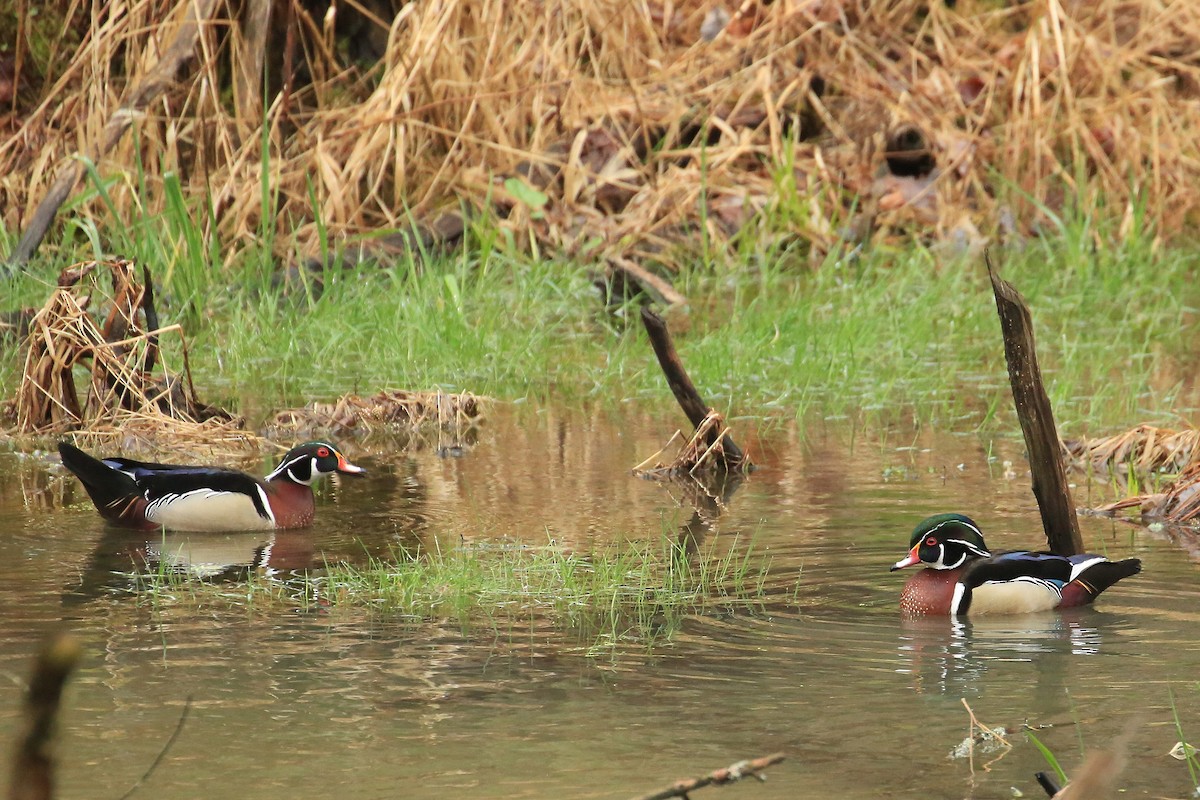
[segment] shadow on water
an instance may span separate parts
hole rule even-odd
[[[901,620],[896,605],[903,579],[889,573],[917,520],[937,511],[970,510],[996,548],[1038,546],[1040,527],[1026,479],[1010,477],[998,464],[1022,459],[1020,442],[923,433],[868,440],[836,427],[780,428],[749,446],[760,469],[746,479],[700,488],[633,478],[629,469],[658,448],[671,423],[654,417],[500,409],[471,448],[452,456],[433,447],[406,449],[384,437],[342,443],[370,476],[322,490],[315,524],[307,530],[244,534],[139,534],[105,527],[80,489],[47,458],[4,456],[0,482],[0,668],[19,675],[45,635],[66,619],[88,650],[64,720],[63,795],[120,795],[154,758],[189,694],[195,698],[188,725],[148,788],[164,799],[229,793],[229,775],[264,799],[342,791],[390,797],[401,784],[410,796],[623,797],[749,757],[782,750],[790,755],[765,784],[740,790],[756,797],[977,797],[1038,796],[1031,774],[1046,767],[1037,749],[1016,736],[1013,749],[984,773],[948,756],[969,730],[963,698],[984,722],[1052,724],[1037,734],[1070,768],[1087,748],[1105,746],[1138,713],[1148,721],[1131,740],[1124,787],[1174,797],[1190,792],[1186,767],[1163,757],[1176,741],[1169,688],[1187,732],[1200,714],[1200,652],[1193,644],[1200,614],[1194,560],[1170,542],[1106,520],[1081,519],[1088,548],[1115,557],[1139,556],[1146,571],[1106,593],[1096,609],[1022,618]],[[364,608],[297,608],[186,601],[187,588],[202,578],[238,596],[251,578],[278,581],[332,564],[394,559],[401,551],[554,546],[573,553],[665,542],[690,561],[747,551],[770,567],[761,604],[687,615],[664,641],[597,647],[563,621],[521,612],[469,627],[452,615],[431,622]],[[180,577],[178,594],[139,595],[135,572],[170,572]],[[0,681],[0,721],[15,719],[20,687]]]

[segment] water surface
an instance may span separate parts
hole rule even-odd
[[[466,451],[408,446],[381,437],[343,444],[371,475],[324,492],[313,529],[296,532],[158,537],[107,529],[72,480],[37,457],[0,456],[0,557],[8,572],[0,583],[0,718],[12,738],[29,661],[44,636],[64,623],[83,640],[87,656],[68,693],[62,723],[61,797],[118,797],[141,776],[167,741],[189,697],[193,706],[183,732],[142,791],[157,798],[322,796],[345,790],[358,797],[626,798],[751,757],[783,750],[790,758],[769,771],[768,783],[721,790],[752,798],[991,797],[1042,796],[1031,775],[1047,764],[1018,732],[1010,750],[951,759],[968,733],[967,702],[981,722],[1013,730],[1028,721],[1069,770],[1082,760],[1081,748],[1102,748],[1127,732],[1129,764],[1120,782],[1131,796],[1188,796],[1188,770],[1166,754],[1177,740],[1170,707],[1172,691],[1186,732],[1200,739],[1197,564],[1186,548],[1158,534],[1093,517],[1081,520],[1089,550],[1144,559],[1145,572],[1105,593],[1095,609],[956,625],[946,620],[902,621],[896,608],[903,575],[889,573],[917,520],[936,511],[965,510],[983,525],[994,548],[1037,546],[1043,541],[1018,442],[949,435],[854,434],[838,424],[740,437],[762,468],[734,492],[720,515],[689,492],[633,478],[629,468],[656,451],[679,421],[670,417],[498,409]],[[139,596],[129,572],[159,565],[220,582],[235,598],[250,573],[285,580],[296,571],[337,561],[361,563],[407,548],[498,542],[557,543],[580,551],[620,541],[656,542],[688,525],[714,551],[747,546],[771,563],[763,606],[692,616],[668,644],[598,646],[535,617],[505,629],[464,629],[456,622],[419,625],[383,614],[202,604]],[[1078,502],[1107,491],[1080,485]]]

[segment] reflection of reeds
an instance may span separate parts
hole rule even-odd
[[[546,3],[450,2],[391,4],[398,12],[380,17],[351,2],[323,21],[302,4],[249,0],[231,17],[226,4],[133,0],[119,12],[71,4],[85,46],[69,47],[16,134],[0,144],[0,208],[9,227],[51,186],[57,169],[113,121],[137,117],[137,140],[118,143],[97,166],[114,183],[87,204],[154,215],[166,175],[190,176],[189,196],[212,208],[225,242],[251,241],[253,231],[297,227],[298,240],[315,248],[322,228],[335,237],[432,218],[445,206],[496,206],[510,226],[569,249],[603,243],[676,261],[661,245],[687,238],[719,239],[743,228],[759,212],[779,205],[790,228],[826,250],[843,235],[842,224],[856,208],[860,237],[908,228],[969,242],[985,224],[1036,230],[1059,224],[1070,202],[1129,231],[1143,216],[1163,232],[1190,230],[1199,185],[1200,87],[1193,60],[1200,47],[1200,14],[1193,3],[1105,0],[1092,3],[946,4],[912,0],[883,3],[742,3],[726,24],[700,32],[711,3],[629,4],[615,0],[552,0]],[[159,58],[189,12],[201,18],[198,42],[173,83],[163,86]],[[351,64],[346,51],[374,41],[382,55]],[[150,112],[137,104],[151,89],[163,93]],[[349,41],[337,29],[353,16],[359,30]],[[914,176],[902,164],[937,168]],[[273,87],[264,110],[263,85]]]

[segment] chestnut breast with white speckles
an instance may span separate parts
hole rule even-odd
[[[945,616],[949,614],[952,603],[955,585],[962,573],[962,569],[942,570],[926,568],[912,575],[905,584],[901,593],[900,607],[903,614],[911,617],[933,615]]]

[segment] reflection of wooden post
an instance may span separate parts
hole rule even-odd
[[[642,307],[641,317],[660,365],[671,389],[679,404],[694,426],[698,428],[708,415],[710,409],[700,396],[688,375],[674,347],[665,320],[648,307]],[[729,435],[725,435],[721,440],[724,456],[723,468],[738,469],[745,463],[745,456]],[[709,446],[716,445],[720,432],[715,427],[709,434]]]
[[[1063,556],[1083,553],[1082,541],[1061,455],[1061,447],[1049,398],[1044,388],[1037,360],[1031,315],[1021,295],[1011,284],[1001,279],[992,266],[990,256],[984,253],[1002,327],[1006,358],[1016,411],[1022,428],[1030,462],[1033,488],[1050,550]]]

